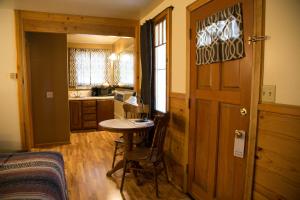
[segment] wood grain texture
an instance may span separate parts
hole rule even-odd
[[[184,158],[184,142],[185,134],[186,120],[185,116],[186,110],[185,98],[185,94],[181,93],[171,93],[169,98],[170,112],[170,121],[168,131],[166,136],[165,145],[165,151],[168,168],[169,172],[169,176],[172,182],[180,188],[183,189],[184,179],[184,167],[185,163]]]
[[[19,68],[22,64],[22,55],[20,52],[22,45],[23,41],[23,37],[22,35],[23,33],[21,24],[20,13],[17,11],[15,11],[15,17],[16,31],[15,29],[16,35],[16,51],[17,55],[16,59],[17,69],[18,79],[19,79],[24,76],[23,75],[23,70]],[[26,124],[26,120],[23,109],[19,109],[19,111],[20,127],[24,127],[20,129],[20,133],[22,145],[22,149],[28,150],[27,149],[27,148],[31,142],[26,137],[26,128],[28,128],[24,125]],[[22,92],[23,88],[23,83],[20,81],[18,81],[18,102],[19,108],[23,108],[23,102],[25,99]]]
[[[252,70],[252,46],[248,45],[244,46],[246,56],[240,59],[198,66],[196,64],[196,46],[197,22],[206,18],[219,11],[241,2],[243,7],[243,32],[244,36],[253,34],[253,0],[240,0],[242,1],[230,0],[222,1],[215,0],[201,4],[193,4],[188,9],[193,10],[190,14],[190,54],[189,87],[190,99],[189,122],[189,138],[188,153],[189,157],[188,161],[189,165],[188,176],[188,192],[196,199],[234,199],[239,200],[248,197],[244,192],[247,151],[242,159],[234,157],[233,153],[235,130],[248,130],[249,126],[249,115],[242,116],[239,109],[244,108],[250,110]],[[247,44],[245,37],[244,44]],[[247,148],[247,141],[244,146]]]
[[[109,44],[99,44],[83,43],[76,43],[68,42],[67,45],[68,48],[77,48],[92,49],[106,49],[111,50],[113,49],[113,45]]]
[[[115,118],[114,117],[114,100],[97,100],[97,124],[101,123],[99,122],[106,120]],[[98,125],[98,130],[101,130],[101,128],[98,124],[97,127]]]
[[[271,112],[276,113],[285,114],[289,115],[300,116],[300,106],[288,105],[283,104],[267,103],[262,103],[258,105],[258,110],[263,111]]]
[[[244,200],[251,200],[254,196],[258,194],[252,193],[253,189],[254,170],[255,160],[255,152],[257,136],[258,108],[258,104],[260,97],[260,89],[263,84],[262,82],[263,80],[262,75],[264,52],[264,42],[256,42],[258,43],[252,44],[253,48],[253,60],[252,75],[253,73],[252,79],[251,101],[249,110],[250,114],[249,133],[248,145],[247,154],[248,152],[247,162],[245,184],[245,196]],[[264,35],[264,8],[265,0],[254,0],[253,11],[254,9],[253,33],[253,35]]]
[[[82,108],[81,101],[69,101],[69,105],[70,123],[70,129],[71,131],[75,130],[79,130],[82,129]]]
[[[287,106],[274,105],[273,105],[271,109],[270,105],[262,106],[260,108],[258,126],[258,130],[256,156],[254,186],[253,197],[255,199],[289,199],[293,200],[299,199],[300,195],[300,115],[293,115],[297,112],[297,108],[293,111],[290,110],[291,106],[288,106],[289,114],[287,114]],[[268,109],[270,111],[264,111]]]
[[[118,134],[103,131],[99,132],[94,132],[71,134],[71,144],[46,148],[36,148],[31,151],[58,151],[64,155],[66,178],[70,200],[74,199],[79,200],[94,199],[119,200],[123,199],[119,191],[119,187],[121,182],[122,170],[118,171],[110,178],[106,177],[106,172],[111,168],[111,164],[114,146],[114,139],[120,136]],[[141,186],[137,186],[132,174],[128,174],[126,178],[126,183],[123,191],[125,200],[146,200],[156,199],[155,192],[152,181],[145,180],[144,184]],[[172,184],[168,184],[162,172],[159,178],[160,199],[180,200],[189,199],[186,195],[177,190]]]
[[[23,21],[24,31],[42,32],[63,33],[74,33],[89,34],[112,35],[135,37],[135,29],[138,24],[138,21],[134,20],[107,18],[95,17],[72,15],[64,14],[48,13],[40,12],[24,11],[20,11]]]
[[[33,127],[34,145],[39,145],[51,143],[64,143],[69,142],[69,134],[70,130],[69,125],[68,90],[67,65],[66,34],[35,33],[27,33],[26,37],[28,44],[28,49],[30,53],[29,62],[28,61],[30,72],[30,82],[32,110]],[[52,92],[52,97],[47,97],[47,92]]]

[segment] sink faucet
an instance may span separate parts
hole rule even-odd
[[[74,94],[74,97],[80,97],[81,95],[81,94],[77,89]]]

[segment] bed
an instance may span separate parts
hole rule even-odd
[[[66,181],[65,182],[64,163],[62,155],[56,152],[28,152],[24,153],[0,153],[0,199],[31,199],[54,200],[63,200],[68,199]]]

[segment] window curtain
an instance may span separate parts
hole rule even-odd
[[[108,57],[112,54],[111,50],[97,49],[79,49],[69,48],[69,87],[86,86],[92,86],[101,85],[105,83],[105,82],[110,83],[111,79],[109,72],[111,67],[111,63]]]
[[[216,62],[238,59],[244,57],[244,51],[242,17],[242,6],[240,2],[222,11],[218,12],[211,16],[206,18],[207,19],[197,21],[196,28],[196,65],[208,64]]]
[[[118,56],[117,65],[115,68],[115,83],[121,86],[128,86],[132,87],[134,84],[134,55],[133,51],[122,51]]]
[[[153,59],[153,23],[150,19],[141,26],[140,37],[141,59],[142,76],[141,85],[141,97],[143,98],[144,104],[145,104],[149,105],[150,111],[150,117],[154,109],[154,79],[153,72],[154,74]]]
[[[154,74],[154,70],[153,63],[154,65],[153,46],[153,37],[154,39],[153,33],[154,35],[153,28],[153,23],[151,20],[147,20],[141,27],[140,32],[140,41],[141,63],[142,72],[141,89],[141,96],[143,100],[144,104],[149,105],[149,115],[152,116],[154,109]],[[154,131],[152,130],[151,129],[147,135],[146,142],[146,146],[150,147],[153,139]]]

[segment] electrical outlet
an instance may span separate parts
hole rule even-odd
[[[276,86],[274,85],[265,85],[263,86],[262,95],[262,101],[265,102],[270,102],[275,103],[276,90]]]

